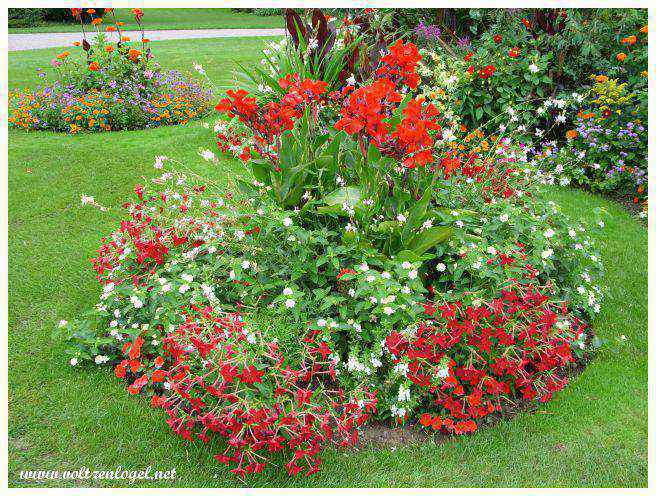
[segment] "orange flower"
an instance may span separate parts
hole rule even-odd
[[[62,60],[68,57],[71,54],[67,51],[65,51],[61,53],[57,55],[56,54],[56,58]]]
[[[149,43],[151,40],[147,38],[145,38],[141,41],[144,43]]]
[[[641,71],[640,75],[643,77],[647,77],[648,75],[648,74],[647,70],[642,70],[644,71]]]
[[[124,24],[125,23],[121,21],[117,21],[116,24],[118,26],[123,26]]]
[[[100,68],[100,66],[98,62],[94,61],[89,64],[89,70],[92,71],[98,71]]]
[[[595,80],[599,83],[605,83],[608,79],[609,78],[605,75],[597,75],[596,77],[595,75]]]
[[[572,129],[567,131],[566,134],[567,139],[572,139],[572,140],[577,138],[579,134],[577,131]]]
[[[134,62],[136,62],[141,54],[142,52],[139,50],[134,49],[130,49],[128,53],[128,58]]]
[[[121,41],[126,42],[130,42],[131,40],[129,36],[123,36],[122,38],[121,36]]]
[[[102,22],[102,18],[96,18],[91,21],[91,23],[92,25],[97,26],[101,24]]]
[[[107,32],[114,32],[116,31],[116,27],[114,26],[107,26],[106,29]]]
[[[110,45],[108,45],[105,47],[105,51],[108,53],[112,53],[114,50],[114,46]]]
[[[91,9],[87,9],[86,12],[89,14],[94,14],[96,12],[95,9],[89,8]]]
[[[627,54],[622,52],[621,52],[617,54],[616,57],[618,61],[622,62],[627,58]]]
[[[621,40],[621,43],[631,45],[635,44],[637,40],[637,38],[635,35],[631,35],[631,36],[626,37]]]
[[[79,47],[81,44],[80,42],[76,41],[74,43],[73,41],[73,46]]]
[[[640,30],[640,33],[647,34],[648,32],[648,25],[643,26]]]

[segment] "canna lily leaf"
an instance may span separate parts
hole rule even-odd
[[[361,191],[358,187],[348,186],[336,190],[324,197],[321,201],[326,204],[316,208],[319,213],[327,214],[346,215],[346,213],[343,209],[343,205],[347,205],[351,208],[356,209],[362,207],[361,200]]]
[[[430,249],[448,240],[454,233],[454,228],[443,226],[435,226],[415,234],[408,244],[408,248],[417,254],[421,255]]]

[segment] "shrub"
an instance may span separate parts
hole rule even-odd
[[[476,35],[485,38],[486,33],[495,33],[506,39],[513,39],[518,33],[518,22],[522,19],[527,20],[532,46],[542,54],[553,54],[549,72],[559,89],[574,90],[592,73],[607,73],[613,65],[612,57],[616,56],[612,46],[628,32],[634,32],[647,23],[646,9],[613,9],[599,8],[597,9],[471,9],[470,14],[476,22]]]
[[[75,21],[69,15],[70,10],[63,8],[9,8],[8,27],[31,27],[38,26],[47,21],[54,22],[71,22]],[[104,10],[87,9],[94,12],[82,11],[80,16],[82,21],[86,23],[91,22],[94,17],[101,17],[105,14]]]
[[[602,74],[589,76],[594,85],[583,95],[576,94],[575,116],[570,114],[565,143],[548,142],[537,148],[535,158],[546,181],[558,180],[562,185],[570,183],[597,191],[611,192],[622,195],[629,195],[635,204],[647,198],[647,104],[644,99],[646,95],[645,27],[635,35],[626,36],[620,42],[621,50],[614,57],[619,66],[612,68],[609,74],[617,77]]]
[[[95,132],[150,127],[172,124],[184,124],[189,120],[203,115],[208,111],[212,92],[201,83],[187,77],[176,71],[165,71],[155,62],[148,45],[149,40],[143,37],[139,44],[124,36],[118,23],[107,26],[105,34],[101,32],[102,19],[96,16],[92,22],[99,34],[92,45],[85,39],[76,45],[81,47],[81,52],[77,58],[66,49],[51,60],[51,65],[56,74],[56,81],[35,89],[18,90],[10,93],[10,125],[25,129],[51,130],[72,133],[87,131]],[[141,26],[142,13],[136,8],[135,18]],[[81,19],[80,9],[74,9],[77,20]],[[47,74],[41,70],[40,75],[45,78]]]

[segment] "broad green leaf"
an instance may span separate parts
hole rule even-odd
[[[420,255],[437,245],[446,241],[454,234],[454,228],[443,226],[436,226],[417,233],[411,240],[408,246],[409,249]]]
[[[318,207],[317,211],[324,214],[329,214],[346,215],[346,213],[343,209],[343,205],[347,205],[351,208],[355,209],[361,206],[361,190],[357,187],[350,186],[340,188],[327,195],[321,200],[325,205]]]

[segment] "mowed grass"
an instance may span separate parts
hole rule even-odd
[[[267,16],[244,12],[236,12],[228,8],[212,8],[208,9],[188,8],[145,8],[143,21],[146,29],[151,30],[192,29],[260,28],[284,28],[283,18],[279,15]],[[62,23],[48,22],[38,26],[23,28],[9,28],[9,33],[28,33],[77,32],[81,28],[75,23]],[[137,29],[131,9],[117,8],[115,12],[117,20],[125,22],[127,29]],[[107,17],[106,23],[111,19],[111,15]]]
[[[138,486],[244,486],[210,457],[222,447],[217,440],[205,446],[187,444],[169,432],[163,412],[151,408],[145,399],[131,396],[108,367],[70,368],[63,353],[63,344],[51,338],[51,331],[60,319],[72,319],[95,304],[101,291],[88,262],[102,237],[116,226],[117,215],[79,206],[81,193],[92,195],[102,204],[115,207],[129,196],[134,185],[154,176],[153,156],[163,153],[222,183],[242,167],[232,160],[213,166],[198,159],[198,147],[212,147],[212,133],[194,122],[186,126],[140,131],[76,136],[9,131],[9,486],[128,486],[127,481],[21,481],[20,470],[89,468],[176,469],[176,481],[139,481]],[[571,218],[592,220],[595,206],[607,208],[606,227],[596,235],[607,269],[608,296],[594,325],[597,334],[609,341],[588,368],[551,402],[538,408],[538,414],[524,413],[475,434],[442,444],[351,450],[327,450],[321,472],[310,479],[286,477],[283,458],[274,459],[280,466],[248,480],[246,485],[315,487],[452,486],[547,486],[647,486],[647,231],[621,207],[605,199],[579,191],[552,189],[545,191]],[[258,50],[265,40],[224,39],[198,41],[153,43],[154,52],[165,64],[186,70],[194,59],[204,64],[210,75],[222,85],[229,83],[233,57],[247,64],[259,61]],[[32,69],[47,51],[10,53],[10,85],[37,84]]]

